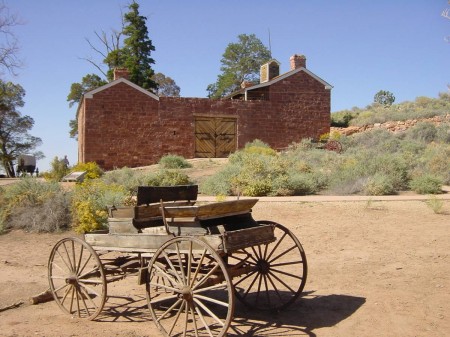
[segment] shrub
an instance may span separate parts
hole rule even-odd
[[[364,190],[367,195],[390,195],[395,194],[396,190],[395,190],[393,181],[392,181],[391,177],[387,176],[386,174],[378,173],[368,179],[366,184]]]
[[[187,175],[176,169],[175,170],[169,169],[162,169],[154,173],[152,173],[146,177],[146,184],[150,186],[166,186],[185,185],[193,184],[192,183]]]
[[[411,189],[417,193],[422,194],[438,194],[442,192],[442,180],[441,178],[431,174],[426,174],[416,177],[411,180],[410,185]]]
[[[428,200],[426,202],[427,206],[432,209],[435,214],[444,214],[443,210],[444,202],[443,200],[436,198],[438,197],[433,196]]]
[[[74,230],[79,233],[88,232],[104,228],[107,224],[108,213],[107,211],[109,206],[119,206],[124,205],[129,196],[128,191],[122,186],[115,184],[107,184],[101,180],[97,179],[85,181],[75,187],[74,195],[72,204],[73,214],[74,212],[73,224]]]
[[[89,162],[85,163],[80,163],[74,166],[71,170],[71,172],[80,172],[85,171],[87,172],[85,176],[84,175],[84,180],[96,179],[102,176],[104,172],[103,171],[98,165],[97,163],[93,162]]]
[[[70,170],[63,161],[56,156],[55,156],[51,163],[50,164],[51,168],[49,172],[45,172],[41,174],[46,180],[56,181],[57,182],[59,181],[70,172]]]
[[[169,155],[164,156],[160,159],[159,164],[162,168],[169,169],[176,169],[189,168],[193,166],[183,157],[178,155],[173,155],[169,154]]]
[[[115,170],[107,172],[100,178],[106,184],[115,184],[123,186],[131,194],[136,194],[137,186],[144,185],[147,183],[147,179],[146,175],[141,172],[126,167],[124,168]]]
[[[33,178],[26,178],[5,189],[0,211],[0,225],[3,229],[18,228],[33,232],[49,232],[58,231],[68,228],[71,220],[70,207],[71,194],[60,187],[58,183],[54,182],[42,182]]]

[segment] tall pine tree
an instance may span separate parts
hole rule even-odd
[[[134,1],[129,7],[130,11],[124,15],[125,27],[122,33],[125,35],[123,53],[124,65],[128,70],[130,74],[129,80],[147,90],[157,89],[157,84],[152,79],[154,72],[151,65],[155,63],[154,59],[151,56],[151,52],[156,50],[148,36],[148,30],[146,24],[147,18],[139,14],[139,5]]]

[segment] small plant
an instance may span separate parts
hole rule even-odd
[[[64,190],[55,182],[42,182],[34,178],[30,177],[21,180],[15,184],[5,189],[4,193],[2,197],[3,201],[0,207],[0,227],[4,230],[12,228],[23,229],[33,232],[51,232],[63,230],[69,227],[71,219],[70,207],[71,193]]]
[[[417,193],[422,194],[438,194],[442,192],[442,179],[434,175],[429,174],[426,174],[416,177],[411,180],[410,185],[411,189]]]
[[[80,163],[74,166],[71,170],[71,172],[80,172],[85,171],[87,172],[85,176],[84,175],[84,180],[95,179],[96,179],[102,176],[104,172],[103,171],[98,165],[97,163],[93,162],[88,162],[86,163]]]
[[[426,201],[427,206],[432,209],[435,214],[441,214],[445,213],[443,211],[444,202],[442,199],[438,199],[436,196],[432,196],[429,200]]]
[[[98,179],[88,180],[76,186],[72,204],[72,208],[74,217],[73,226],[75,231],[80,233],[93,231],[104,228],[107,224],[108,211],[107,213],[108,206],[120,206],[125,204],[130,193],[122,186],[115,184],[106,184],[102,181]]]
[[[178,155],[173,155],[169,154],[169,155],[164,156],[160,159],[159,164],[161,168],[170,169],[176,169],[189,168],[193,166],[183,157]]]
[[[152,186],[167,186],[184,185],[188,185],[192,183],[187,175],[176,169],[175,170],[167,169],[162,169],[146,177],[147,181],[146,180],[147,185]]]

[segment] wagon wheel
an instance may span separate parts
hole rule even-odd
[[[342,151],[342,146],[340,142],[335,140],[330,140],[326,143],[325,147],[327,150],[336,152],[337,153],[341,153]]]
[[[147,301],[153,320],[164,336],[225,336],[231,321],[234,309],[234,290],[224,262],[214,249],[206,243],[198,239],[189,237],[177,237],[167,242],[158,249],[149,264],[148,271],[149,278],[146,285]]]
[[[259,224],[270,225],[274,225],[274,233],[277,241],[271,243],[242,249],[229,256],[228,262],[234,265],[238,263],[243,266],[248,268],[248,272],[241,277],[234,280],[235,292],[237,298],[250,308],[254,309],[275,311],[276,312],[287,307],[295,301],[301,293],[305,285],[307,274],[307,265],[306,256],[302,246],[294,234],[285,227],[274,222],[268,221],[258,221]]]
[[[92,320],[97,317],[103,308],[106,300],[107,286],[104,269],[100,260],[97,254],[89,244],[77,238],[65,238],[56,243],[52,250],[48,264],[48,276],[50,289],[56,302],[63,311],[75,317]]]

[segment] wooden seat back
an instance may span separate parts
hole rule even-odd
[[[163,202],[171,201],[180,201],[195,202],[197,199],[198,189],[198,185],[179,185],[177,186],[139,186],[137,192],[137,205],[147,205],[155,203],[160,203],[162,199]]]

